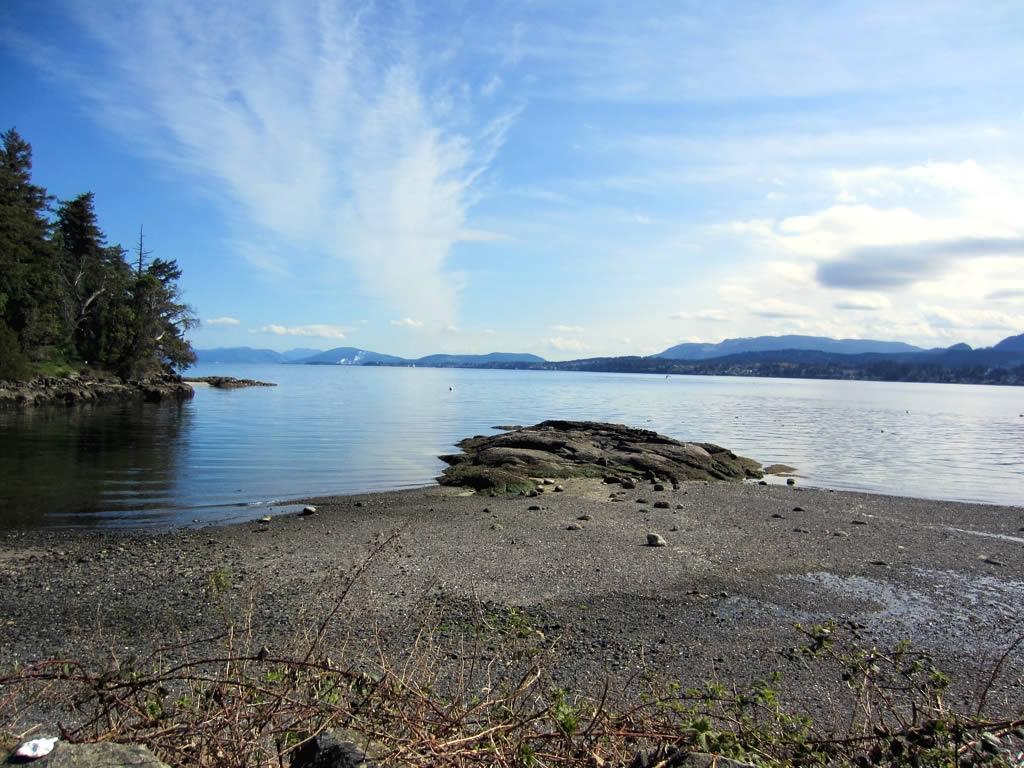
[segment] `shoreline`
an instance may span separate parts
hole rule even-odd
[[[651,668],[687,683],[710,679],[748,681],[779,671],[796,696],[818,700],[832,684],[785,657],[798,639],[792,625],[833,620],[858,626],[867,639],[884,647],[908,638],[962,677],[954,688],[964,694],[1019,631],[1019,607],[1024,601],[1024,509],[774,485],[685,482],[676,490],[656,491],[646,482],[609,500],[610,486],[596,479],[569,479],[563,493],[490,497],[439,487],[301,500],[318,508],[314,515],[165,531],[30,529],[6,532],[0,541],[0,606],[6,621],[0,627],[0,668],[52,656],[100,661],[115,656],[143,656],[167,642],[211,635],[222,625],[225,605],[209,598],[210,581],[224,580],[226,605],[253,607],[257,640],[273,650],[286,644],[305,617],[321,614],[342,573],[363,558],[375,539],[399,530],[398,538],[371,566],[331,631],[339,647],[381,638],[397,649],[412,643],[425,607],[443,612],[448,624],[459,625],[481,609],[515,612],[555,639],[559,680],[568,687],[591,690],[607,678],[624,684]],[[1021,686],[1002,685],[991,700],[1008,709],[1024,704]],[[647,532],[661,533],[668,546],[644,547]],[[1020,648],[1007,663],[1019,675],[1024,664]]]

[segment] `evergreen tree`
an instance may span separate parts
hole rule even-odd
[[[50,225],[47,216],[50,200],[44,188],[32,184],[32,147],[12,128],[0,136],[0,278],[0,319],[17,334],[22,349],[37,348],[58,342],[65,333],[59,306],[60,288],[53,266],[53,248],[49,239]]]
[[[97,219],[93,193],[86,193],[59,204],[53,224],[48,218],[51,199],[43,188],[31,184],[31,147],[12,129],[3,134],[0,152],[0,370],[11,376],[28,374],[25,351],[42,358],[47,347],[57,347],[66,358],[81,360],[127,377],[137,377],[183,368],[195,359],[184,332],[198,324],[194,312],[182,300],[178,283],[182,273],[175,261],[159,258],[148,261],[140,227],[138,248],[132,261],[119,245],[109,245]]]

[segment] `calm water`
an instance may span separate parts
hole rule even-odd
[[[429,484],[444,466],[436,457],[464,436],[488,433],[494,424],[531,424],[547,418],[574,418],[621,422],[652,429],[683,439],[716,442],[765,463],[780,462],[797,466],[805,484],[934,498],[1024,505],[1024,389],[944,385],[508,371],[233,365],[196,368],[196,375],[221,373],[278,382],[279,387],[223,391],[200,388],[193,401],[180,405],[107,407],[0,414],[0,525],[173,525],[250,517],[276,510],[274,502],[309,495],[403,488]]]

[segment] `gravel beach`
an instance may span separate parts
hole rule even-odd
[[[678,489],[656,490],[650,482],[625,491],[596,479],[568,479],[534,498],[473,494],[449,487],[307,500],[317,511],[234,525],[156,533],[36,529],[6,532],[0,540],[0,664],[4,668],[51,656],[105,661],[145,655],[158,646],[215,634],[223,628],[225,611],[247,611],[255,641],[275,651],[286,647],[298,628],[325,614],[347,570],[365,558],[374,541],[397,532],[395,539],[374,557],[331,628],[328,644],[364,649],[373,638],[396,650],[413,642],[426,606],[441,610],[447,624],[485,611],[511,611],[551,641],[557,679],[590,692],[607,680],[628,681],[647,670],[690,683],[711,678],[741,683],[778,671],[800,699],[822,702],[835,684],[788,653],[800,640],[793,624],[835,620],[856,630],[863,642],[890,645],[904,638],[932,652],[965,696],[1020,633],[1024,596],[1024,509],[911,499],[771,484],[683,482]],[[1021,705],[1024,655],[1018,648],[989,700],[998,709]],[[646,546],[648,532],[663,536],[667,546]]]

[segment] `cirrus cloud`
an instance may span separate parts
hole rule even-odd
[[[210,326],[237,326],[240,324],[240,320],[229,316],[221,316],[205,321],[205,325]]]
[[[344,329],[340,326],[325,324],[312,324],[297,326],[287,326],[276,324],[268,324],[250,332],[259,332],[282,336],[310,337],[340,340],[345,338]]]

